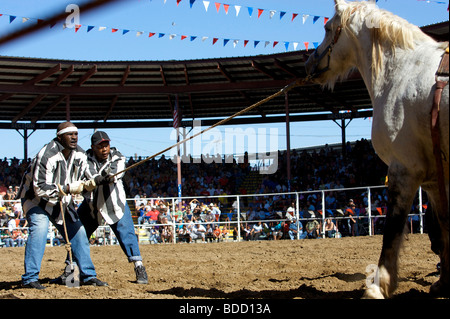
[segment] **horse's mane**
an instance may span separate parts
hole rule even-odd
[[[372,2],[349,2],[347,8],[340,14],[342,26],[347,29],[352,18],[358,19],[361,23],[365,23],[371,30],[372,41],[373,45],[372,50],[373,55],[372,66],[375,75],[379,72],[382,62],[382,54],[385,50],[398,48],[405,49],[414,49],[416,43],[430,41],[430,37],[421,31],[419,27],[411,24],[404,19],[388,11],[379,8]]]

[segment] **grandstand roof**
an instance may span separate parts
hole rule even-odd
[[[178,61],[71,61],[0,56],[0,128],[53,128],[60,122],[69,119],[81,128],[124,127],[165,127],[172,126],[174,104],[177,98],[183,114],[184,126],[190,126],[193,119],[209,119],[214,124],[218,119],[227,117],[279,90],[296,79],[306,77],[304,65],[311,51],[297,51],[279,54],[244,57]],[[288,97],[290,121],[300,121],[363,117],[371,116],[372,108],[369,95],[359,74],[356,70],[348,79],[337,85],[333,92],[322,90],[318,85],[307,85],[293,89]],[[229,124],[279,122],[285,121],[285,98],[281,96],[250,112],[245,116],[234,120]],[[449,31],[447,21],[422,28],[425,32],[439,40],[447,39]]]

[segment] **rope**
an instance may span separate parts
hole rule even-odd
[[[66,241],[65,248],[69,255],[69,257],[71,268],[72,272],[74,269],[74,268],[72,256],[71,244],[69,239],[66,225],[64,208],[63,207],[62,198],[60,201],[60,207],[63,221],[63,225],[65,234],[65,239]],[[63,190],[60,184],[57,184],[58,187],[61,194],[62,192],[63,196],[66,196],[67,195]]]
[[[234,118],[248,112],[257,107],[281,95],[286,93],[296,87],[301,86],[311,81],[311,77],[307,77],[304,79],[299,79],[293,82],[286,86],[282,89],[277,92],[254,104],[234,114],[229,117],[218,122],[200,132],[197,133],[168,147],[163,150],[144,159],[111,176],[114,177],[140,165],[168,151],[173,148],[178,146],[216,127],[224,124],[228,122]]]

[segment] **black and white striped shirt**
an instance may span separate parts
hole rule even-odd
[[[97,219],[100,225],[102,216],[105,221],[109,225],[114,224],[120,220],[123,217],[126,203],[126,195],[122,179],[124,172],[114,177],[114,182],[110,183],[104,183],[98,186],[95,190],[90,193],[84,194],[85,199],[89,202],[91,209],[92,216]],[[87,151],[88,159],[88,169],[86,173],[89,178],[94,178],[99,175],[105,176],[109,175],[113,175],[124,170],[126,163],[126,158],[115,148],[111,147],[110,152],[107,159],[101,163],[97,161],[93,152],[91,149]]]
[[[59,198],[58,183],[62,186],[84,179],[87,168],[87,157],[85,151],[79,146],[71,152],[67,161],[62,152],[64,148],[56,138],[43,147],[32,161],[30,165],[27,169],[23,177],[19,192],[19,196],[22,200],[23,211],[26,213],[32,208],[38,206],[45,210],[58,224],[62,224],[62,217],[59,202]],[[78,218],[73,199],[71,195],[67,195],[62,200],[66,212],[75,222]]]

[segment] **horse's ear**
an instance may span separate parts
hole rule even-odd
[[[344,11],[345,7],[346,8],[348,4],[345,0],[335,0],[335,4],[336,12],[339,12],[337,13]]]

